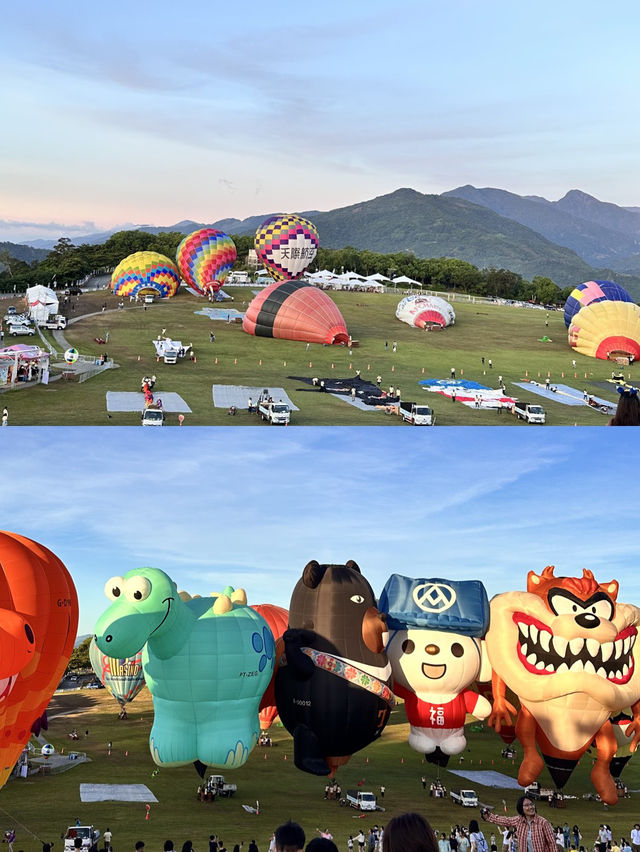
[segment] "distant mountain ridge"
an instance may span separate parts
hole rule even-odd
[[[537,196],[521,196],[495,188],[480,189],[467,185],[439,195],[421,193],[407,187],[373,199],[329,211],[302,211],[300,215],[310,217],[319,230],[321,247],[330,248],[352,247],[381,253],[411,252],[420,257],[455,257],[469,262],[480,268],[508,268],[530,280],[537,275],[550,277],[562,287],[593,278],[612,278],[640,294],[640,279],[624,280],[626,274],[633,276],[640,274],[640,211],[600,201],[578,190],[572,190],[556,203]],[[209,223],[184,220],[173,225],[160,227],[143,225],[137,229],[155,234],[172,231],[186,234],[200,227],[214,227],[236,235],[251,235],[271,213],[241,219],[228,218]],[[74,244],[104,242],[120,228],[73,239]]]

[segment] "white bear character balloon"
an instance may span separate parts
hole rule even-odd
[[[404,699],[406,712],[410,725],[409,745],[417,751],[434,757],[434,762],[446,764],[449,755],[461,753],[466,747],[464,728],[467,712],[480,720],[488,717],[492,708],[486,699],[467,687],[476,681],[491,680],[491,669],[482,638],[488,628],[489,606],[484,586],[479,581],[454,581],[439,579],[412,579],[393,574],[385,586],[380,599],[380,610],[386,613],[390,636],[387,652],[393,671],[395,694]]]

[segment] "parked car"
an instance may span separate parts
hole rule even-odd
[[[11,324],[8,329],[8,333],[12,336],[26,335],[31,336],[35,336],[35,329],[31,326],[26,325],[22,324]]]

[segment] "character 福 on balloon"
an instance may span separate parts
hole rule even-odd
[[[192,762],[202,777],[207,765],[234,768],[245,763],[259,736],[258,706],[272,675],[275,653],[273,636],[264,618],[247,604],[245,590],[227,587],[221,594],[209,597],[194,597],[179,591],[173,580],[161,570],[147,567],[128,572],[124,577],[114,577],[106,583],[105,591],[113,602],[97,622],[95,641],[101,652],[117,658],[132,656],[142,647],[144,676],[153,698],[154,721],[150,736],[150,750],[156,765],[177,766]]]
[[[372,589],[353,560],[344,565],[320,564],[314,560],[307,564],[293,592],[289,612],[289,628],[284,635],[285,656],[280,658],[275,680],[276,705],[282,723],[294,737],[294,760],[296,767],[312,774],[333,776],[338,767],[347,763],[352,754],[368,745],[381,735],[395,701],[390,687],[391,669],[384,651],[385,623],[378,610]]]
[[[490,721],[499,733],[502,722],[510,723],[516,708],[505,699],[505,688],[509,687],[517,696],[521,706],[517,716],[516,735],[525,749],[517,780],[523,786],[532,783],[546,765],[557,787],[563,787],[580,758],[595,740],[596,756],[590,779],[604,803],[616,804],[618,797],[609,767],[618,746],[609,716],[631,706],[633,717],[625,729],[634,751],[640,741],[640,673],[636,672],[635,648],[640,611],[636,606],[618,602],[618,581],[597,583],[591,571],[584,569],[582,577],[554,577],[554,566],[547,566],[540,576],[529,571],[526,592],[505,592],[491,600],[491,624],[487,636],[487,646],[492,667],[494,704]]]
[[[386,615],[390,635],[387,651],[393,672],[394,692],[404,700],[406,713],[410,724],[409,744],[415,750],[425,754],[428,760],[439,765],[446,765],[450,755],[460,753],[466,746],[464,727],[468,713],[480,720],[488,717],[492,708],[487,699],[468,687],[476,681],[490,680],[491,671],[483,637],[489,625],[489,603],[483,584],[478,581],[455,581],[438,578],[426,579],[413,579],[393,574],[387,582],[380,597],[380,608]]]

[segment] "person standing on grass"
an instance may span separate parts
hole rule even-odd
[[[510,817],[493,814],[487,808],[482,808],[480,812],[482,819],[498,826],[509,827],[515,830],[518,848],[530,852],[557,852],[556,838],[554,830],[549,821],[536,813],[535,802],[526,796],[521,796],[516,803],[517,816]]]

